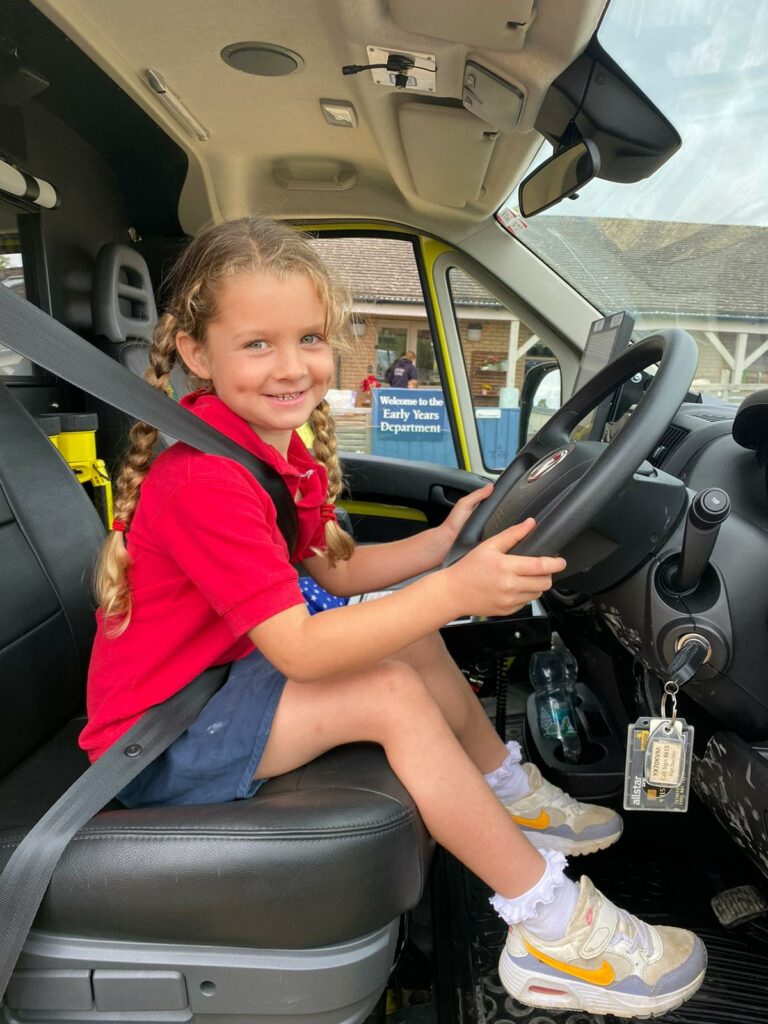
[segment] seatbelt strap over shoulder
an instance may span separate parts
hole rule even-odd
[[[295,551],[298,528],[296,505],[283,479],[275,469],[156,389],[32,304],[0,285],[0,337],[3,345],[80,389],[139,420],[149,423],[167,434],[204,452],[233,459],[250,471],[268,493],[275,506],[278,524],[291,553]]]

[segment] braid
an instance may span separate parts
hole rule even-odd
[[[122,620],[108,629],[111,636],[118,635],[124,631],[130,619],[131,604],[127,573],[130,562],[123,531],[112,531],[105,541],[95,570],[94,581],[97,598],[105,621],[117,616]],[[157,429],[139,420],[131,428],[129,434],[130,445],[117,477],[115,487],[114,515],[116,520],[129,527],[139,498],[140,488],[149,470],[159,433]],[[166,392],[170,375],[176,360],[175,337],[177,325],[174,315],[166,313],[158,322],[149,356],[150,365],[144,378],[160,391]]]
[[[337,453],[337,441],[334,421],[328,402],[323,399],[312,412],[309,422],[314,435],[313,450],[316,457],[325,467],[328,478],[327,502],[334,504],[341,493],[343,486],[342,470]],[[346,531],[342,530],[335,520],[326,521],[325,534],[329,564],[333,566],[337,561],[350,559],[354,549],[354,541]]]

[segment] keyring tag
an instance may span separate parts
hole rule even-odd
[[[666,719],[651,719],[649,723],[649,736],[645,755],[644,776],[648,784],[663,787],[677,787],[682,785],[685,765],[686,739],[683,734],[683,720],[677,719],[674,723]]]
[[[682,718],[640,718],[628,728],[627,754],[625,780],[624,809],[631,810],[664,811],[681,813],[687,811],[690,788],[694,730]]]

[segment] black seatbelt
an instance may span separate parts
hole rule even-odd
[[[237,461],[251,472],[268,493],[275,506],[278,525],[292,553],[295,549],[298,530],[296,505],[283,479],[275,469],[190,412],[26,300],[0,285],[0,337],[3,345],[91,395],[139,420],[146,422],[175,438],[209,454],[220,455]]]
[[[148,710],[117,742],[110,747],[58,800],[22,840],[0,875],[0,1000],[4,996],[10,978],[61,855],[75,833],[191,725],[203,707],[224,680],[228,665],[208,670],[166,701]],[[0,284],[0,338],[6,347],[86,392],[204,452],[231,458],[247,468],[265,489],[275,505],[278,525],[293,553],[298,530],[296,506],[285,483],[277,471],[154,388],[36,307]]]

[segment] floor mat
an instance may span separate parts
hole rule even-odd
[[[736,885],[755,884],[765,893],[768,884],[694,796],[687,814],[624,813],[625,830],[621,840],[608,851],[570,860],[569,873],[575,880],[584,872],[610,899],[653,924],[667,924],[694,929],[708,948],[707,978],[698,993],[681,1007],[657,1020],[669,1024],[768,1024],[768,916],[730,930],[720,926],[709,904],[715,894]],[[571,1011],[549,1011],[527,1007],[510,999],[499,982],[497,964],[506,929],[489,905],[490,890],[451,856],[439,850],[433,866],[430,898],[420,911],[429,910],[429,921],[414,918],[416,943],[431,963],[430,974],[430,993],[418,993],[428,1003],[388,1013],[387,1024],[618,1024],[620,1019]],[[522,703],[515,704],[513,691],[506,736],[522,740]],[[494,716],[492,702],[484,701],[490,717]]]
[[[683,926],[697,931],[707,947],[709,962],[706,979],[699,992],[683,1006],[659,1019],[670,1024],[768,1024],[768,920],[761,920],[729,930],[720,926],[708,902],[717,892],[734,885],[752,883],[764,889],[765,882],[707,811],[692,800],[692,807],[686,815],[625,813],[625,832],[618,845],[590,857],[572,858],[568,873],[575,879],[586,873],[610,899],[653,924]],[[443,854],[439,931],[444,933],[437,965],[442,961],[442,1008],[438,1020],[458,1024],[593,1024],[620,1019],[581,1013],[533,1009],[511,1000],[501,986],[496,969],[506,930],[488,903],[489,889],[449,855]]]
[[[764,932],[752,925],[733,931],[726,931],[714,923],[704,926],[672,908],[644,915],[655,923],[692,925],[707,947],[709,960],[706,980],[697,994],[679,1009],[660,1018],[671,1024],[742,1024],[768,1024],[768,993],[765,982],[768,972],[768,943]],[[487,905],[489,889],[454,860],[446,869],[457,885],[456,896],[464,905],[464,935],[456,939],[457,947],[466,949],[467,961],[462,993],[454,989],[457,1000],[454,1019],[463,1024],[511,1024],[516,1021],[531,1024],[597,1024],[618,1019],[570,1011],[554,1012],[527,1007],[512,1000],[500,984],[497,971],[498,955],[504,940],[505,929]],[[612,878],[610,870],[600,870],[596,865],[589,867],[589,874],[604,891],[619,902],[641,912],[640,903],[652,904],[653,896],[647,892],[640,893],[641,899],[631,899],[627,879]],[[655,898],[664,903],[671,899],[670,893],[655,885]]]

